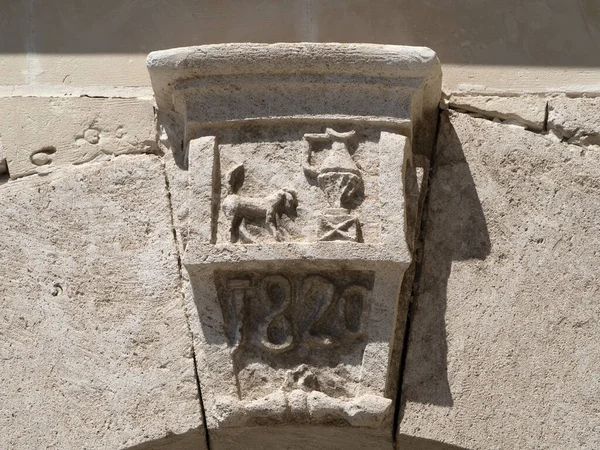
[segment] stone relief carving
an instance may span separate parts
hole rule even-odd
[[[364,198],[364,183],[362,175],[350,153],[356,139],[356,132],[352,131],[340,133],[328,127],[324,133],[305,133],[303,139],[309,143],[303,157],[303,171],[309,183],[317,186],[323,192],[330,207],[322,211],[317,221],[317,241],[345,241],[364,242],[359,217],[350,212],[361,204]],[[250,232],[249,225],[265,229],[274,241],[280,242],[286,240],[279,228],[280,219],[284,215],[293,220],[297,217],[298,198],[296,189],[285,187],[262,197],[252,197],[239,194],[245,180],[245,167],[243,163],[233,167],[226,176],[228,186],[226,195],[221,206],[230,226],[230,239],[232,243],[251,244],[262,241],[260,234]],[[321,157],[315,158],[316,152]]]
[[[380,133],[376,130],[361,128],[341,133],[329,128],[312,124],[286,125],[277,126],[277,135],[268,127],[261,127],[257,137],[245,138],[245,130],[220,130],[213,147],[205,149],[202,157],[213,166],[207,174],[211,183],[211,201],[214,209],[206,213],[211,215],[211,239],[214,243],[257,244],[284,242],[333,242],[375,243],[381,240],[379,162]],[[257,127],[251,127],[252,134],[257,133]],[[326,130],[322,134],[315,131]]]
[[[52,155],[56,153],[56,148],[54,147],[48,146],[34,152],[30,156],[30,160],[34,165],[39,166],[47,165],[52,163]]]
[[[232,350],[238,388],[237,397],[220,397],[218,401],[233,409],[228,419],[233,424],[252,423],[257,407],[266,408],[261,420],[277,423],[283,419],[306,424],[319,418],[318,405],[338,405],[339,409],[326,415],[327,420],[357,421],[347,408],[360,407],[363,412],[362,423],[367,425],[380,424],[386,416],[392,401],[374,396],[362,396],[349,387],[356,376],[340,368],[334,373],[322,366],[344,355],[352,359],[362,353],[367,337],[366,326],[370,310],[374,276],[372,272],[357,271],[301,273],[245,272],[217,272],[215,280],[229,346]],[[278,381],[266,384],[267,390],[255,387],[257,360],[268,361],[276,371],[271,375]],[[282,405],[280,413],[273,415],[273,399]],[[342,395],[346,400],[336,399]]]
[[[348,344],[366,338],[365,327],[369,312],[373,273],[301,274],[229,272],[217,276],[217,289],[230,345],[238,352],[242,343],[261,346],[263,350],[274,353],[286,352],[301,346],[314,347],[333,347]]]
[[[305,444],[284,425],[316,425],[326,436],[328,426],[368,427],[383,439],[390,439],[407,305],[398,299],[405,272],[412,262],[412,224],[421,198],[410,193],[414,167],[425,167],[435,130],[441,82],[438,60],[429,49],[388,46],[321,44],[228,45],[155,52],[147,57],[160,114],[175,151],[185,150],[188,160],[189,188],[189,227],[183,263],[190,277],[190,289],[186,296],[196,348],[199,376],[211,444],[215,448],[241,448],[227,440],[248,427],[265,427],[296,449]]]
[[[364,184],[361,173],[350,154],[350,142],[355,136],[355,131],[340,133],[328,127],[325,133],[317,133],[305,134],[304,138],[309,145],[305,155],[304,166],[304,172],[307,178],[317,185],[324,192],[331,207],[323,213],[319,220],[319,241],[352,241],[359,242],[363,241],[359,218],[348,213],[360,204],[364,196]],[[318,165],[314,163],[313,158],[315,151],[325,154]]]
[[[242,196],[237,193],[244,183],[245,173],[244,165],[240,164],[230,171],[228,175],[229,187],[229,193],[222,203],[223,210],[230,224],[231,243],[256,243],[256,238],[252,237],[247,228],[248,223],[253,223],[268,230],[271,236],[277,241],[282,241],[283,238],[278,228],[278,222],[283,214],[294,219],[298,204],[296,191],[288,188],[281,189],[263,198],[255,198]]]
[[[396,243],[381,247],[383,225],[402,233],[397,221],[382,219],[383,211],[381,178],[400,173],[408,140],[403,136],[360,126],[340,125],[343,132],[327,126],[289,123],[280,125],[216,130],[214,135],[192,141],[189,149],[191,184],[198,187],[191,196],[192,202],[204,197],[190,218],[191,224],[204,224],[206,243],[201,258],[216,265],[188,266],[191,274],[198,268],[211,274],[203,283],[213,284],[214,291],[201,292],[207,284],[195,285],[196,298],[216,298],[221,325],[211,325],[211,330],[221,329],[226,343],[235,392],[215,394],[212,405],[217,408],[220,426],[245,426],[249,424],[300,423],[326,423],[331,420],[377,427],[390,420],[391,400],[384,391],[386,365],[375,361],[381,359],[379,346],[390,339],[391,325],[374,327],[387,307],[380,303],[396,296],[400,278],[387,283],[376,274],[385,272],[384,266],[399,270],[407,264],[382,255],[383,248],[393,249]],[[363,419],[353,419],[353,408],[360,408]],[[277,413],[269,406],[278,401],[282,409]],[[364,367],[369,367],[369,381],[364,380]],[[365,266],[363,258],[372,258],[372,266]],[[362,234],[363,219],[366,224],[366,240]],[[331,412],[322,414],[321,407]]]
[[[36,173],[48,173],[63,165],[86,163],[104,155],[112,155],[150,153],[159,153],[156,136],[156,121],[152,99],[131,98],[21,97],[1,97],[0,107],[15,112],[13,126],[3,126],[1,131],[3,147],[10,165],[9,175],[13,179]]]

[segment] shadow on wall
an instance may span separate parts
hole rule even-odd
[[[154,0],[107,0],[100,2],[83,2],[76,0],[37,1],[21,0],[0,2],[0,53],[49,53],[60,54],[113,53],[146,54],[153,50],[195,45],[231,42],[364,42],[387,44],[423,45],[433,48],[445,64],[599,67],[600,63],[600,6],[597,0],[545,0],[541,1],[519,0],[443,0],[429,1],[387,0]]]
[[[400,450],[470,450],[466,448],[453,445],[447,444],[432,440],[428,439],[412,437],[410,436],[402,435],[398,437],[396,448]]]
[[[171,434],[164,438],[153,440],[137,445],[125,448],[124,450],[200,450],[208,448],[204,431],[196,430],[190,430],[187,432],[179,435]]]
[[[447,347],[445,319],[447,299],[447,286],[453,262],[474,259],[485,259],[490,252],[491,245],[484,215],[472,176],[459,139],[445,111],[440,118],[440,126],[432,168],[429,195],[423,220],[423,257],[418,291],[415,296],[414,305],[412,310],[400,408],[400,418],[408,401],[450,407],[454,405],[448,380]]]

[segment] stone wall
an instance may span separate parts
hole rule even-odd
[[[407,357],[403,378],[399,448],[412,448],[424,439],[438,441],[464,448],[596,448],[600,441],[600,419],[597,413],[600,358],[598,318],[600,314],[598,272],[600,265],[599,227],[597,218],[600,213],[599,146],[584,144],[598,138],[598,99],[570,99],[561,97],[548,99],[549,118],[543,131],[531,131],[511,120],[493,119],[493,108],[484,115],[449,110],[442,113],[426,211],[422,231],[423,257],[411,315]],[[587,138],[569,139],[555,129],[569,109],[570,135],[585,129]],[[576,117],[584,108],[594,109],[595,114]],[[488,98],[491,107],[498,99]],[[518,115],[518,110],[502,112]]]
[[[109,0],[84,4],[75,0],[56,0],[51,3],[31,0],[17,0],[0,4],[0,27],[3,39],[0,43],[0,86],[10,91],[14,85],[79,92],[80,86],[117,87],[147,87],[149,80],[144,58],[150,51],[185,46],[231,42],[361,42],[428,46],[436,51],[443,64],[446,88],[452,90],[514,92],[571,91],[580,92],[598,89],[599,70],[600,8],[596,0],[545,0],[473,1],[461,0],[416,1],[402,0],[155,0],[147,2],[132,0]]]
[[[124,448],[174,435],[173,442],[203,442],[202,415],[197,387],[189,328],[182,306],[181,282],[163,161],[155,156],[129,156],[62,168],[45,175],[34,175],[2,184],[2,236],[0,247],[2,340],[1,393],[1,427],[0,448]]]
[[[180,155],[171,153],[167,137],[158,126],[145,54],[163,48],[222,42],[333,41],[425,45],[435,49],[442,63],[444,93],[435,148],[425,178],[430,181],[423,210],[413,287],[403,291],[409,307],[402,359],[395,440],[397,449],[592,448],[600,447],[599,245],[600,185],[600,10],[595,0],[563,1],[462,2],[324,1],[108,1],[82,6],[79,1],[5,2],[0,6],[0,381],[0,448],[210,448],[211,440],[206,434],[195,350],[184,301],[189,286],[180,260],[187,237],[187,173]],[[367,430],[359,437],[340,430],[334,441],[344,448],[389,448]],[[243,432],[235,441],[257,448],[286,448],[271,436]],[[302,442],[306,432],[300,427],[290,431]]]

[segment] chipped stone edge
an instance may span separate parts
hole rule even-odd
[[[560,126],[555,126],[549,119],[549,112],[552,106],[552,101],[562,94],[568,99],[594,98],[597,96],[584,94],[578,95],[568,95],[564,93],[550,94],[524,94],[476,93],[467,94],[444,94],[439,105],[440,110],[447,110],[461,114],[467,114],[473,117],[511,126],[516,126],[528,131],[544,136],[553,141],[581,147],[585,149],[592,148],[596,149],[600,146],[595,144],[598,134],[589,134],[581,133],[579,129],[565,129]],[[542,125],[529,121],[516,112],[502,112],[492,109],[483,109],[469,104],[468,97],[507,97],[520,98],[528,95],[541,97],[547,99],[544,114],[544,120]]]

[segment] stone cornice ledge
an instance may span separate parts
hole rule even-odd
[[[435,127],[441,82],[441,68],[434,51],[425,47],[367,44],[318,43],[291,43],[261,44],[248,43],[244,44],[221,44],[179,48],[151,52],[146,59],[159,111],[159,118],[169,134],[170,140],[176,149],[202,134],[198,129],[243,121],[274,121],[289,120],[316,121],[323,119],[333,122],[368,122],[397,127],[408,137],[417,136],[412,145],[417,155],[429,155]]]

